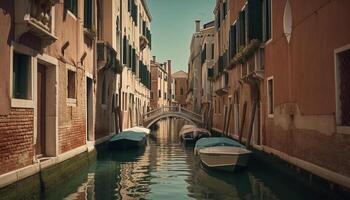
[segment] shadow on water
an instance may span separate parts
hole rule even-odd
[[[227,199],[291,199],[326,199],[308,187],[303,185],[291,178],[277,172],[254,160],[250,160],[248,168],[234,173],[221,172],[209,170],[203,167],[198,157],[193,155],[193,147],[183,146],[179,141],[178,133],[179,125],[173,122],[162,122],[153,138],[148,138],[148,145],[144,148],[139,150],[125,151],[110,151],[106,148],[102,146],[97,149],[98,151],[97,161],[76,174],[75,178],[63,184],[54,191],[50,191],[45,195],[46,199],[114,199],[218,199],[222,200]]]

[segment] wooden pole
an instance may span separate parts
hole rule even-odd
[[[225,133],[228,137],[229,135],[229,133],[230,121],[232,109],[232,102],[229,106],[228,115],[227,119],[228,117],[226,124],[226,133]]]
[[[249,125],[249,129],[248,133],[249,133],[246,145],[248,147],[250,147],[251,137],[252,139],[253,127],[254,123],[255,115],[257,104],[256,100],[255,102],[254,100],[253,104],[251,116],[251,120]]]
[[[222,133],[222,135],[225,135],[226,125],[227,111],[227,107],[225,107],[224,112],[224,125]]]
[[[243,105],[242,121],[241,124],[239,134],[239,140],[240,144],[242,142],[242,138],[245,121],[245,118],[247,106],[247,102],[245,101]]]

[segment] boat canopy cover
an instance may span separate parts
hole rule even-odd
[[[114,141],[126,139],[127,140],[140,141],[144,138],[146,137],[146,133],[144,132],[127,131],[124,131],[122,132],[117,135],[113,136],[110,140],[110,142],[113,142]]]
[[[226,146],[241,147],[245,148],[243,145],[234,140],[228,138],[222,137],[210,137],[208,138],[202,138],[197,141],[195,145],[195,148],[199,149],[201,148],[217,146]]]
[[[151,133],[150,132],[150,129],[144,127],[138,126],[134,126],[134,127],[123,130],[126,131],[130,131],[139,132],[143,132],[147,134]]]

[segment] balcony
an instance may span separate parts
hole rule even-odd
[[[140,35],[140,47],[141,51],[146,48],[149,43],[148,39],[143,35]]]
[[[215,93],[220,96],[222,96],[228,93],[228,87],[229,77],[228,73],[224,73],[224,74],[220,76],[220,77],[215,83]]]
[[[241,79],[244,80],[248,80],[253,78],[256,79],[262,80],[264,77],[264,62],[265,64],[264,57],[264,47],[261,47],[257,49],[252,57],[247,60],[247,62],[240,65],[241,67]]]
[[[59,0],[25,0],[21,1],[15,1],[15,38],[17,42],[22,35],[28,32],[42,39],[42,45],[46,46],[52,43],[58,39],[54,34],[54,20],[53,15],[54,17],[54,11],[52,8],[55,4],[59,3]]]
[[[117,58],[117,53],[109,43],[104,41],[98,41],[97,44],[97,61],[98,71],[102,70],[103,69],[110,69],[112,70],[116,73],[121,73],[123,68],[120,62]]]

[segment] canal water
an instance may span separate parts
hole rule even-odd
[[[185,147],[179,142],[178,135],[178,130],[182,123],[178,122],[164,121],[160,123],[160,129],[155,133],[156,137],[149,137],[147,146],[144,150],[128,151],[110,151],[106,148],[98,148],[97,161],[93,164],[82,170],[74,176],[74,178],[58,187],[53,191],[42,195],[46,199],[80,199],[159,199],[164,200],[181,199],[217,199],[221,200],[230,199],[285,199],[289,200],[312,199],[324,199],[316,192],[276,172],[261,164],[251,161],[248,168],[242,171],[234,173],[230,173],[211,171],[204,168],[193,154],[193,148],[189,147]]]

